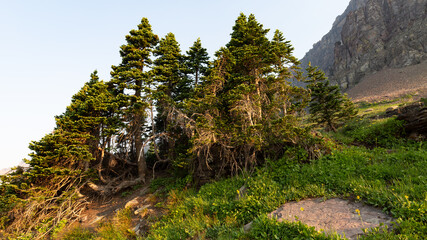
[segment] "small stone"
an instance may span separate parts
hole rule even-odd
[[[137,207],[139,203],[139,197],[136,197],[134,198],[128,202],[126,203],[125,208],[130,208],[132,209]]]
[[[238,200],[244,197],[245,194],[246,196],[247,189],[245,185],[244,184],[241,188],[240,187],[238,191],[237,189],[237,194],[238,192],[236,199]]]
[[[248,224],[244,225],[243,230],[244,228],[244,232],[249,232],[252,227],[253,223],[253,221],[249,222]]]
[[[132,228],[133,232],[135,232],[136,235],[139,235],[140,233],[141,223],[138,223],[133,229]]]

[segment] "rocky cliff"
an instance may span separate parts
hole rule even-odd
[[[313,66],[318,66],[329,76],[331,75],[333,67],[334,59],[334,51],[335,43],[341,41],[341,32],[347,15],[351,12],[365,5],[368,0],[351,0],[349,4],[344,13],[340,15],[336,18],[330,31],[318,42],[314,44],[312,49],[307,52],[303,59],[301,59],[302,66],[307,66],[310,61]]]
[[[317,65],[326,72],[328,76],[344,90],[353,87],[365,76],[385,68],[397,68],[417,64],[427,59],[427,0],[352,0],[344,14],[338,17],[329,33],[323,37],[321,41],[315,44],[302,60],[303,64],[311,61],[313,65]]]

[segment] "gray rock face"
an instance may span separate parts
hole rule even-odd
[[[332,29],[303,59],[303,63],[310,61],[324,70],[331,80],[345,90],[355,85],[366,75],[380,70],[387,67],[396,68],[417,64],[427,59],[427,0],[353,0],[344,14],[338,17]],[[340,38],[336,37],[340,31]]]
[[[365,5],[368,0],[351,0],[348,7],[346,9],[343,14],[339,15],[335,20],[333,24],[332,28],[320,41],[314,44],[312,49],[307,52],[303,59],[301,59],[302,66],[306,67],[310,61],[313,66],[317,66],[325,72],[329,76],[331,75],[333,67],[334,59],[334,53],[335,43],[341,41],[341,32],[345,22],[348,14],[353,11],[356,10]]]

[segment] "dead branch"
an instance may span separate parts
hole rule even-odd
[[[115,194],[126,188],[131,187],[129,186],[134,186],[143,182],[144,181],[140,178],[138,178],[136,179],[127,181],[123,181],[118,185],[116,187],[112,188],[112,193]]]
[[[104,185],[98,185],[92,182],[88,182],[87,185],[90,189],[99,194],[105,196],[110,194],[111,193],[111,189],[108,186]]]

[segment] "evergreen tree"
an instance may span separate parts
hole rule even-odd
[[[311,96],[311,100],[309,106],[310,116],[313,121],[320,125],[325,125],[327,130],[336,131],[337,124],[341,122],[353,118],[358,113],[353,104],[346,95],[342,95],[338,86],[332,86],[325,76],[324,72],[310,65],[306,68],[308,79],[305,81],[308,82],[307,88],[310,90]]]
[[[168,33],[165,37],[160,40],[159,44],[155,50],[153,55],[157,57],[154,61],[153,74],[154,72],[154,78],[157,84],[157,98],[161,101],[166,101],[163,104],[175,102],[181,102],[188,97],[189,90],[190,88],[188,79],[185,76],[186,68],[184,64],[184,57],[181,53],[178,41],[177,43],[174,33]]]
[[[60,116],[56,117],[57,123],[57,127],[67,131],[68,132],[84,134],[87,138],[85,142],[89,149],[94,159],[96,164],[101,164],[106,154],[107,146],[111,146],[111,141],[119,128],[123,125],[117,113],[117,104],[113,95],[108,89],[107,85],[98,79],[97,71],[91,74],[91,79],[78,93],[73,96],[71,104],[67,108],[66,112]],[[98,165],[99,176],[102,181],[101,173],[104,169]],[[90,164],[86,161],[85,171],[89,168]]]
[[[358,114],[358,110],[350,99],[347,94],[344,94],[343,97],[342,109],[339,114],[339,119],[340,119],[344,122],[353,119]]]
[[[153,53],[157,57],[154,62],[153,73],[157,85],[156,94],[156,100],[157,102],[156,109],[158,113],[156,119],[156,133],[167,132],[169,137],[166,141],[164,138],[161,142],[161,149],[163,154],[170,160],[174,159],[175,139],[179,137],[176,129],[173,129],[170,125],[170,121],[168,118],[169,112],[174,108],[179,108],[179,106],[182,101],[190,96],[191,88],[189,80],[185,77],[186,68],[184,64],[184,57],[181,53],[178,41],[177,42],[173,33],[168,33],[165,37],[160,40],[159,44]]]
[[[106,84],[98,79],[96,70],[91,76],[91,80],[83,86],[81,90],[73,96],[70,104],[62,115],[56,117],[56,128],[52,133],[47,135],[39,141],[30,143],[30,149],[34,151],[30,155],[31,159],[28,163],[32,167],[32,171],[43,168],[44,173],[50,168],[64,168],[72,170],[88,171],[90,166],[97,164],[101,160],[98,153],[99,149],[105,148],[107,142],[115,132],[119,124],[119,119],[111,116],[115,109],[115,105],[113,96],[108,90]],[[38,175],[37,181],[44,181]]]
[[[151,94],[150,84],[152,84],[152,80],[147,70],[150,66],[152,62],[150,57],[154,48],[158,42],[158,36],[152,32],[151,26],[146,18],[143,18],[138,26],[138,29],[130,31],[130,34],[126,36],[126,40],[127,44],[121,46],[120,54],[122,58],[122,63],[118,66],[112,66],[113,71],[111,72],[112,78],[109,84],[111,89],[115,94],[120,108],[123,113],[123,121],[127,123],[128,128],[125,131],[126,139],[131,139],[129,144],[124,143],[124,152],[130,152],[133,157],[132,161],[138,163],[138,168],[139,176],[144,182],[147,169],[145,160],[141,160],[141,156],[143,149],[143,130],[145,111],[148,105],[147,100]]]
[[[299,136],[302,131],[298,123],[298,114],[302,113],[305,101],[305,90],[289,85],[289,79],[301,79],[302,75],[297,66],[299,62],[292,55],[293,48],[283,37],[280,31],[276,31],[271,42],[266,36],[269,30],[263,28],[262,24],[258,23],[253,15],[246,16],[242,13],[236,21],[229,43],[216,53],[216,58],[213,69],[207,78],[202,90],[205,95],[188,102],[188,111],[195,116],[195,121],[192,152],[196,157],[196,167],[200,172],[209,169],[211,165],[220,166],[220,169],[231,171],[248,170],[256,164],[256,156],[262,155],[266,156],[277,149],[282,149],[285,144],[298,142]]]
[[[25,160],[29,167],[27,171],[17,171],[12,175],[2,179],[4,185],[0,188],[0,192],[6,191],[21,205],[16,205],[14,210],[8,209],[13,213],[7,212],[0,214],[2,218],[12,214],[8,226],[8,232],[23,230],[34,231],[41,224],[46,227],[47,231],[36,231],[34,238],[43,239],[59,221],[68,221],[79,217],[86,201],[78,197],[80,188],[93,177],[92,170],[102,162],[98,151],[114,133],[117,126],[117,119],[109,117],[115,108],[114,100],[106,85],[97,78],[96,71],[91,76],[91,80],[83,86],[81,90],[72,97],[72,101],[63,114],[56,117],[56,126],[53,132],[44,136],[41,140],[31,142],[29,147],[32,151],[29,160]]]
[[[206,75],[208,69],[209,61],[209,57],[206,49],[202,47],[201,41],[199,37],[194,43],[192,47],[190,47],[189,51],[186,52],[187,55],[185,59],[186,59],[186,63],[188,70],[188,71],[192,76],[193,74],[194,82],[194,87],[196,87],[199,83],[201,77]]]

